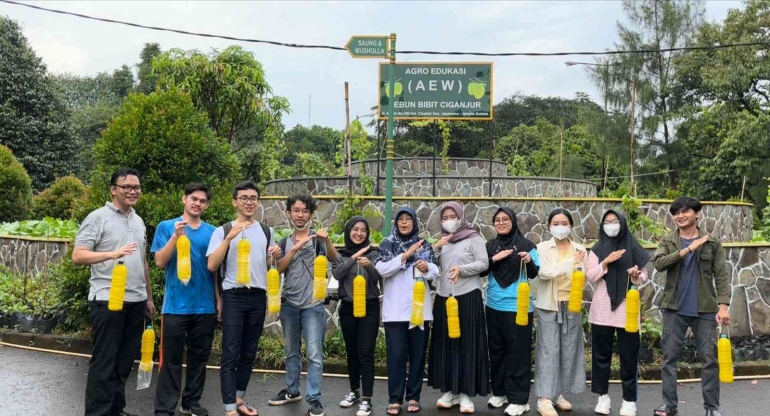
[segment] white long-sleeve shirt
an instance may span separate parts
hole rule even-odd
[[[389,261],[376,263],[375,268],[383,278],[384,292],[382,307],[382,322],[407,322],[411,320],[412,299],[413,287],[416,280],[414,276],[414,267],[404,268],[404,263],[400,254]],[[430,291],[426,284],[424,321],[433,321]],[[431,280],[437,277],[439,272],[438,266],[432,263],[428,263],[428,272],[423,275],[423,280]]]

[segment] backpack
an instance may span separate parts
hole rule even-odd
[[[228,254],[229,255],[230,246],[228,244],[224,259],[220,266],[219,271],[218,281],[220,292],[223,288],[223,283],[226,275]],[[266,248],[266,260],[268,256],[271,239],[271,231],[268,226],[261,222],[259,222],[267,241]],[[233,228],[232,222],[229,221],[222,225],[224,234],[226,237]],[[267,267],[268,271],[270,269],[270,265],[268,263]]]
[[[286,254],[286,249],[288,238],[291,236],[289,236],[282,238],[278,243],[278,244],[281,249],[282,253]],[[321,253],[325,253],[325,245],[323,244],[314,244],[315,252],[316,256],[320,255]],[[316,233],[315,232],[311,230],[310,235],[314,235]]]

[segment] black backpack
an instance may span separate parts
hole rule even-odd
[[[223,262],[220,266],[218,280],[220,292],[223,288],[223,283],[226,275],[227,265],[227,261],[229,253],[230,246],[228,245]],[[271,231],[268,226],[261,222],[259,222],[267,241],[266,248],[266,255],[265,259],[267,260],[271,239]],[[223,228],[224,236],[227,236],[233,227],[232,222],[228,221],[227,223],[223,224]],[[267,267],[268,271],[270,269],[270,265],[268,263]]]

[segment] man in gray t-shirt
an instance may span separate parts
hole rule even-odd
[[[321,398],[321,387],[323,368],[323,348],[327,315],[324,305],[325,289],[320,299],[314,295],[314,272],[315,260],[318,255],[325,253],[330,263],[336,260],[337,253],[326,231],[321,229],[314,233],[309,229],[317,206],[316,201],[308,195],[288,197],[286,204],[286,211],[294,229],[292,235],[285,239],[286,256],[278,263],[278,271],[284,273],[282,294],[285,301],[281,305],[280,318],[285,339],[286,373],[285,379],[287,387],[268,401],[270,405],[279,405],[301,400],[300,389],[301,355],[301,337],[305,338],[307,361],[306,398],[309,416],[320,416],[324,414]]]
[[[85,398],[85,416],[125,414],[125,384],[131,370],[134,358],[139,351],[146,316],[152,317],[155,313],[146,257],[146,239],[144,221],[133,211],[141,193],[139,172],[129,168],[121,168],[112,175],[110,186],[112,201],[89,214],[81,225],[75,241],[72,257],[74,264],[91,266],[90,288],[88,297],[91,322],[94,335],[94,345],[88,375]],[[110,310],[108,304],[114,267],[119,263],[125,264],[127,271],[125,293],[120,310]]]

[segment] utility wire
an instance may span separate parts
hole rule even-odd
[[[522,56],[542,57],[547,56],[570,56],[575,55],[590,56],[657,53],[681,51],[710,50],[738,47],[759,46],[770,46],[769,42],[747,42],[730,44],[682,47],[659,49],[627,50],[599,51],[549,52],[507,52],[497,53],[450,51],[397,51],[398,54],[412,54],[429,55],[476,56],[499,57]],[[187,35],[211,38],[216,38],[241,42],[258,43],[292,48],[325,49],[339,51],[346,51],[344,47],[325,45],[299,44],[213,34],[203,33],[145,25],[111,19],[97,17],[27,4],[9,0],[0,0],[0,2],[34,9],[49,12],[109,23],[118,24],[144,29],[169,32]]]

